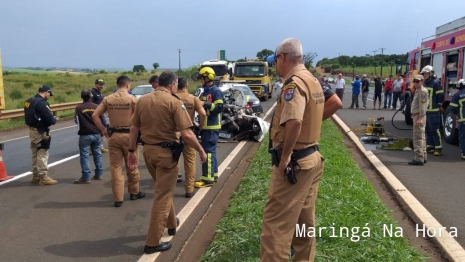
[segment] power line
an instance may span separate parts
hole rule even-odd
[[[382,79],[383,75],[382,77],[383,62],[383,53],[386,48],[380,48],[381,52],[381,63],[380,76]]]

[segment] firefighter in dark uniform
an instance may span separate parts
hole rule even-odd
[[[433,66],[427,65],[421,70],[420,74],[422,74],[424,78],[424,82],[423,86],[428,90],[429,96],[429,104],[426,115],[426,125],[425,129],[426,139],[426,148],[427,152],[434,152],[434,156],[440,156],[442,149],[442,142],[440,126],[441,124],[441,116],[442,104],[444,100],[444,94],[441,86],[437,80],[433,76]]]
[[[199,98],[193,95],[188,93],[188,85],[186,79],[182,78],[178,78],[178,88],[177,95],[182,101],[192,121],[194,122],[195,112],[197,112],[199,116],[199,126],[203,126],[206,117],[206,113]],[[185,193],[186,198],[190,198],[193,196],[195,177],[196,167],[195,163],[196,159],[196,152],[194,148],[186,144],[183,151],[183,155],[185,178]]]
[[[123,75],[119,77],[116,82],[118,87],[118,91],[104,98],[92,115],[94,122],[105,137],[109,138],[109,147],[111,174],[111,181],[115,207],[119,207],[123,204],[125,179],[123,173],[122,164],[127,162],[129,138],[130,120],[134,112],[135,104],[138,99],[128,93],[131,83],[128,77]],[[145,197],[145,194],[139,190],[139,185],[140,177],[138,168],[132,169],[126,165],[126,172],[128,179],[128,191],[130,195],[130,199],[134,200]],[[103,125],[99,117],[107,111],[111,124],[108,131]],[[135,154],[138,155],[137,149]]]
[[[457,84],[458,86],[459,91],[454,94],[449,105],[451,108],[453,113],[457,115],[458,117],[457,121],[458,121],[459,140],[461,151],[461,157],[464,161],[465,159],[465,79],[460,79]]]
[[[103,100],[103,96],[101,93],[101,92],[103,89],[105,83],[103,79],[98,78],[98,79],[95,80],[95,84],[94,88],[91,89],[92,97],[91,101],[96,104],[99,105]],[[103,139],[102,137],[101,148],[101,152],[104,153],[108,152],[109,150],[104,147]],[[101,123],[106,127],[108,123],[106,122],[106,118],[107,117],[103,116],[104,122]]]
[[[295,261],[313,261],[315,256],[315,238],[310,238],[306,236],[295,237],[296,224],[307,227],[315,227],[315,204],[317,196],[319,182],[323,172],[323,160],[318,147],[325,103],[324,93],[318,80],[303,65],[303,53],[300,41],[292,37],[283,41],[275,52],[274,59],[277,73],[285,79],[284,84],[273,115],[270,133],[270,150],[273,164],[269,191],[262,222],[260,261],[272,262],[277,261],[288,261],[290,244],[295,248]]]
[[[54,185],[58,183],[58,181],[53,179],[48,176],[48,159],[51,140],[49,127],[55,124],[57,117],[54,116],[50,109],[50,105],[47,101],[51,95],[53,96],[50,86],[44,85],[38,89],[38,94],[24,102],[24,109],[25,121],[29,128],[30,146],[32,153],[32,175],[33,175],[31,183],[37,183],[40,185]]]
[[[148,254],[165,251],[171,249],[171,243],[160,241],[166,226],[169,235],[175,235],[179,221],[176,217],[173,201],[174,192],[179,168],[178,161],[183,149],[183,142],[194,148],[200,155],[201,163],[205,162],[206,155],[191,128],[193,124],[182,101],[176,95],[178,82],[176,74],[170,71],[164,71],[159,77],[159,85],[156,92],[151,92],[140,97],[137,102],[134,115],[131,120],[128,163],[129,168],[137,168],[138,162],[136,154],[136,142],[139,131],[144,142],[143,155],[148,170],[154,181],[154,196],[146,242],[144,252]]]
[[[323,115],[323,121],[327,119],[333,115],[336,111],[342,107],[342,102],[339,97],[335,92],[319,79],[317,78],[319,81],[323,91],[325,100]]]
[[[207,154],[207,161],[202,166],[202,175],[199,182],[198,180],[194,186],[200,188],[213,186],[214,182],[218,179],[218,163],[216,153],[216,149],[219,138],[219,132],[221,128],[221,124],[224,99],[222,91],[212,82],[215,78],[215,71],[210,67],[202,67],[199,72],[198,79],[200,79],[204,91],[200,99],[203,103],[203,106],[206,111],[206,116],[205,124],[201,127],[201,144]]]

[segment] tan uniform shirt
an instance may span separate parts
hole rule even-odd
[[[199,112],[202,108],[201,100],[197,97],[191,94],[189,94],[187,89],[182,89],[184,90],[178,90],[177,95],[182,101],[187,110],[190,117],[192,121],[194,121],[195,113],[195,111]]]
[[[304,65],[299,65],[294,68],[286,77],[280,96],[277,102],[276,110],[274,115],[271,136],[274,148],[279,145],[284,141],[284,124],[289,120],[293,119],[302,121],[301,131],[294,149],[298,150],[310,146],[318,144],[321,128],[325,98],[319,81],[306,69]]]
[[[140,128],[141,136],[144,143],[151,145],[162,142],[179,141],[180,135],[180,131],[193,126],[192,122],[185,107],[180,98],[172,94],[166,87],[158,87],[156,92],[149,93],[142,96],[137,100],[135,112],[131,120],[131,124],[136,127]]]
[[[127,90],[123,89],[118,89],[116,92],[108,96],[104,97],[103,101],[99,105],[95,111],[100,115],[105,114],[103,113],[108,112],[108,116],[110,120],[110,127],[118,129],[126,128],[130,128],[130,120],[133,114],[135,109],[135,105],[137,98],[129,94]]]
[[[426,114],[429,102],[428,90],[423,86],[422,85],[420,89],[415,91],[412,102],[411,107],[411,114],[414,116],[425,116]]]

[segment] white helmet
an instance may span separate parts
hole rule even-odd
[[[458,88],[460,89],[464,87],[465,87],[465,79],[460,79],[457,83]]]
[[[432,74],[434,73],[434,69],[431,65],[427,65],[421,70],[420,74],[428,73]]]

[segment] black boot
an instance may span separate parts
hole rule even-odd
[[[176,228],[174,229],[168,229],[168,235],[174,236],[176,233]],[[180,223],[179,217],[178,219],[176,216],[177,226],[175,227],[178,227]]]
[[[144,193],[140,191],[136,194],[130,194],[130,199],[133,200],[134,200],[138,199],[143,198],[145,197],[145,193]]]
[[[149,254],[151,254],[157,252],[161,252],[169,250],[172,246],[170,242],[162,242],[160,245],[152,247],[146,246],[144,246],[144,253]]]

